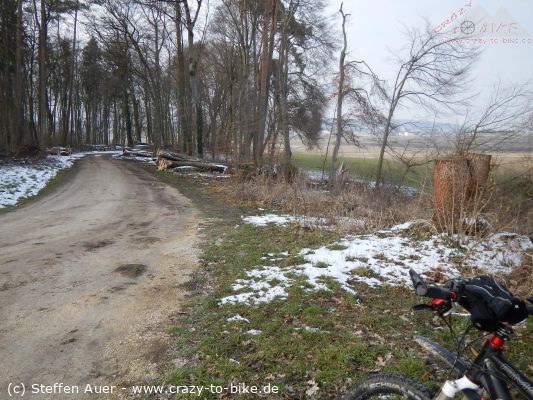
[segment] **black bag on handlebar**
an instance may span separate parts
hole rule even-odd
[[[471,313],[471,319],[474,325],[479,329],[492,332],[497,330],[501,323],[507,323],[512,325],[525,320],[528,316],[527,308],[524,302],[510,293],[507,289],[490,277],[486,276],[480,276],[462,281],[457,302]]]

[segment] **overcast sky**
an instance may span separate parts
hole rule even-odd
[[[484,39],[501,42],[506,38],[518,43],[511,44],[483,44],[484,51],[472,74],[475,78],[473,90],[484,93],[479,96],[478,103],[482,103],[487,94],[498,79],[505,83],[522,82],[533,78],[533,0],[509,0],[505,1],[489,0],[403,0],[399,1],[387,0],[345,0],[343,9],[351,15],[348,22],[349,58],[354,59],[365,59],[380,77],[391,78],[394,74],[392,51],[401,49],[406,39],[402,36],[403,26],[422,26],[425,18],[429,19],[433,26],[437,27],[447,20],[463,14],[460,18],[475,21],[475,34]],[[340,25],[340,14],[335,15],[341,4],[341,0],[326,0],[329,4],[329,12],[336,17]]]

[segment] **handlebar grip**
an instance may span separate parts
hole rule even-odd
[[[438,286],[429,285],[427,288],[426,294],[424,296],[433,298],[437,299],[450,300],[452,296],[451,293],[450,289]]]

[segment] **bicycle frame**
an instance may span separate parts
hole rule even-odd
[[[527,399],[533,400],[533,383],[503,357],[503,349],[493,347],[492,340],[487,342],[467,373],[474,380],[481,383],[492,399],[511,400],[512,398],[508,388],[507,381],[519,391]]]
[[[447,380],[434,400],[442,400],[452,398],[461,391],[468,400],[481,400],[480,394],[482,387],[486,390],[491,399],[504,400],[512,400],[506,380],[516,388],[526,399],[533,400],[533,383],[503,357],[503,340],[496,334],[491,340],[487,341],[473,363],[469,366],[464,360],[459,359],[452,353],[428,339],[423,337],[414,338],[418,343],[427,350],[440,358],[460,373],[461,378],[451,381]]]

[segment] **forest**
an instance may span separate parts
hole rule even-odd
[[[212,6],[204,0],[114,0],[110,1],[54,0],[29,1],[17,0],[1,0],[0,82],[1,88],[0,151],[6,153],[41,150],[51,146],[69,146],[75,148],[88,144],[115,144],[131,146],[136,142],[145,142],[158,147],[170,147],[186,154],[200,156],[222,154],[237,161],[260,161],[266,152],[284,142],[284,152],[291,158],[289,132],[296,132],[308,145],[317,140],[328,95],[325,71],[332,56],[334,40],[321,0],[260,1],[256,0],[224,0]]]
[[[533,274],[533,38],[526,32],[533,18],[533,7],[525,2],[438,1],[246,0],[0,0],[0,398],[17,397],[72,399],[84,391],[97,399],[209,398],[330,399],[406,398],[420,400],[452,398],[460,391],[469,399],[510,399],[518,391],[530,399],[533,362]],[[506,24],[505,32],[487,32],[495,23]]]

